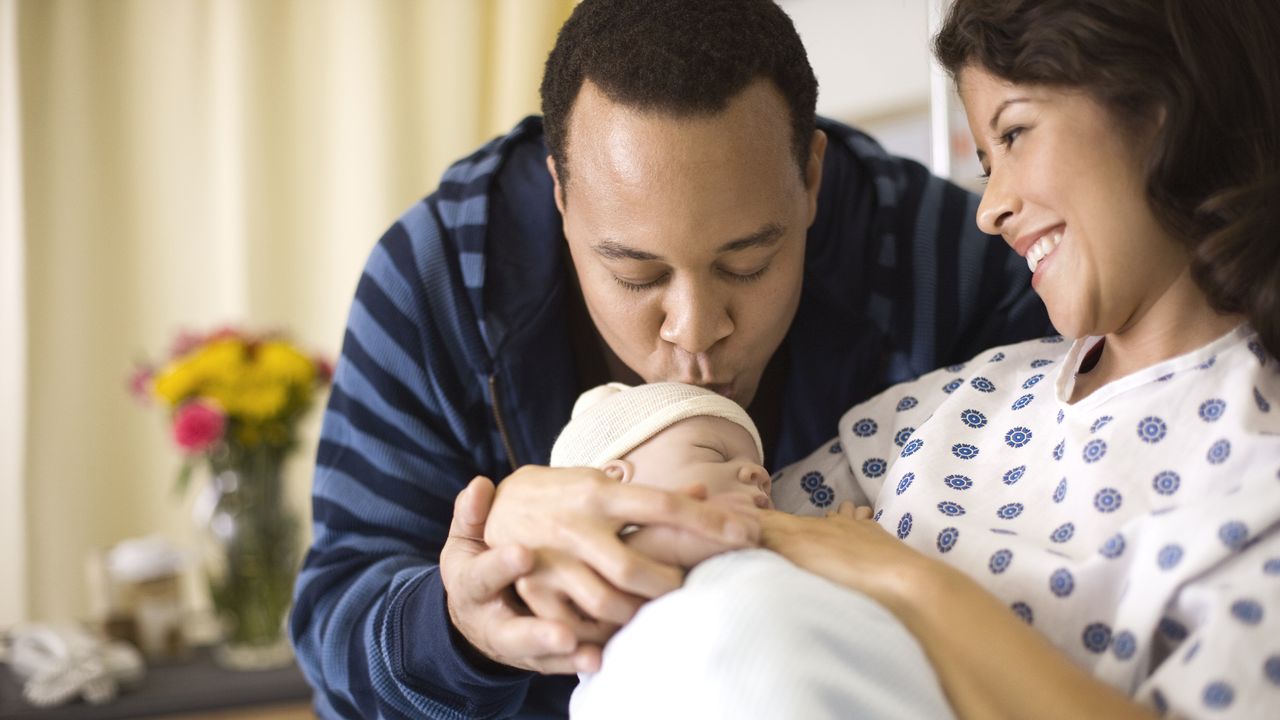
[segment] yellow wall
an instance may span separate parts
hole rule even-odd
[[[8,15],[18,44],[0,53],[1,70],[15,75],[18,130],[8,142],[0,122],[0,163],[20,179],[21,227],[6,232],[0,260],[19,256],[24,280],[22,355],[0,356],[0,371],[25,372],[25,405],[4,409],[8,437],[24,437],[25,467],[0,478],[0,527],[25,527],[23,557],[0,556],[0,594],[15,598],[0,607],[0,626],[21,619],[84,616],[83,559],[90,549],[156,531],[190,547],[189,500],[174,496],[173,478],[179,460],[158,409],[139,408],[126,394],[123,381],[136,357],[158,356],[180,327],[207,328],[227,321],[288,329],[303,343],[336,356],[350,299],[367,251],[388,224],[414,200],[432,189],[444,166],[537,108],[537,83],[555,32],[574,4],[569,0],[0,0],[0,38]],[[308,425],[308,444],[291,469],[291,494],[305,510],[318,412]]]

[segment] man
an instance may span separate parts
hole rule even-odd
[[[532,118],[448,170],[438,190],[406,213],[375,247],[358,288],[323,430],[314,489],[315,541],[298,582],[291,632],[325,717],[563,717],[574,679],[558,675],[597,668],[602,643],[645,601],[680,585],[681,571],[649,561],[621,545],[616,533],[627,524],[663,524],[733,548],[754,544],[752,522],[700,501],[697,487],[681,494],[613,483],[591,469],[542,468],[579,392],[603,382],[683,381],[712,388],[745,406],[760,429],[771,468],[799,459],[828,437],[841,412],[890,384],[970,356],[985,347],[1044,334],[1048,325],[1018,257],[974,228],[975,198],[882,150],[864,134],[814,117],[817,87],[800,40],[786,15],[769,0],[586,0],[573,12],[548,60],[542,89],[545,120]],[[496,498],[488,478],[502,478]]]

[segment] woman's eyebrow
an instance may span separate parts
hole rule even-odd
[[[1017,97],[1004,100],[995,110],[989,122],[990,129],[995,133],[999,118],[1003,111],[1013,104],[1030,102],[1030,98],[1024,97]]]

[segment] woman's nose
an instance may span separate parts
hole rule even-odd
[[[1020,202],[1016,194],[1008,189],[1008,184],[1005,180],[1005,173],[993,171],[989,177],[977,210],[977,224],[983,232],[994,235],[1002,235],[1009,221],[1019,210]],[[1014,238],[1008,238],[1011,242]]]

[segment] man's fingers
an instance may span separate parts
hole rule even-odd
[[[572,663],[576,673],[594,673],[600,670],[602,662],[602,645],[583,643],[575,650],[572,656]]]
[[[699,483],[693,483],[679,488],[676,492],[691,498],[699,500],[704,500],[708,498],[708,490],[705,484]]]
[[[467,601],[474,603],[484,602],[491,599],[511,585],[520,577],[531,571],[534,565],[533,555],[525,548],[518,546],[509,546],[501,548],[483,551],[469,559],[459,574],[458,581],[449,591],[463,595]]]
[[[460,535],[471,539],[482,540],[484,535],[484,528],[494,496],[494,485],[487,477],[477,476],[457,496],[449,535]]]
[[[658,524],[680,527],[710,538],[718,539],[736,547],[744,547],[758,542],[760,526],[742,515],[714,505],[651,487],[630,484],[613,486],[602,498],[603,512],[612,519],[641,525]]]
[[[591,568],[575,560],[570,563],[560,564],[556,573],[560,590],[590,619],[618,626],[628,623],[643,603],[645,599],[621,592],[606,582]]]
[[[555,656],[567,656],[577,648],[577,642],[570,627],[558,621],[528,616],[516,616],[492,624],[488,629],[488,642],[499,659],[515,658],[523,661],[517,666],[540,670],[540,666],[528,664]]]
[[[661,564],[628,547],[615,536],[608,535],[601,537],[587,536],[577,545],[576,549],[583,561],[617,589],[645,599],[653,599],[682,586],[684,575],[682,569]]]
[[[583,616],[567,596],[528,577],[519,579],[516,584],[517,593],[532,612],[541,619],[554,620],[567,626],[578,642],[606,642],[617,630],[619,625],[600,622]]]

